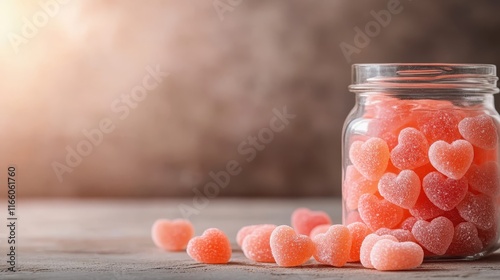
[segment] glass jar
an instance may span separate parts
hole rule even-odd
[[[352,69],[352,84],[348,89],[356,94],[356,103],[344,123],[342,149],[343,175],[342,193],[343,199],[343,223],[363,222],[375,233],[393,235],[401,241],[416,241],[424,250],[426,259],[477,259],[498,249],[499,228],[500,188],[498,155],[499,115],[495,109],[493,94],[498,93],[495,65],[473,64],[355,64]]]

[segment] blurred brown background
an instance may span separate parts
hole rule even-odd
[[[224,170],[229,160],[241,163],[241,173],[232,177],[229,185],[220,191],[221,196],[318,196],[339,194],[341,177],[340,138],[343,121],[353,105],[354,97],[348,90],[351,63],[388,62],[451,62],[500,64],[500,1],[419,1],[357,0],[329,1],[196,0],[182,1],[53,0],[31,1],[1,0],[0,9],[0,97],[0,171],[4,176],[9,163],[18,166],[18,196],[114,196],[193,196],[193,188],[201,189],[212,180],[208,173]],[[354,45],[355,27],[363,28],[375,18],[370,11],[388,10],[387,5],[397,5],[402,12],[392,15],[390,20],[348,63],[339,46],[342,42]],[[296,117],[278,133],[250,160],[250,155],[237,150],[241,144],[249,151],[248,137],[268,133],[274,108],[282,112],[284,106]],[[136,101],[125,101],[148,74],[157,67],[170,75]],[[104,134],[99,144],[84,147],[87,138],[83,132],[98,129],[102,120],[115,129]],[[69,150],[76,150],[78,145],[87,153],[73,168],[65,162]],[[59,168],[60,181],[54,166]]]

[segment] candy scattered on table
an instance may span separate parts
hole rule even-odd
[[[347,227],[351,234],[351,246],[349,255],[348,262],[358,262],[360,259],[360,251],[362,243],[366,236],[373,232],[363,223],[361,222],[358,222],[347,225]]]
[[[400,229],[392,229],[382,228],[378,230],[375,233],[381,236],[384,235],[390,235],[396,237],[396,239],[400,242],[405,242],[409,241],[414,242],[416,243],[417,241],[414,237],[410,230]]]
[[[220,230],[216,228],[211,228],[204,231],[202,235],[197,237],[192,238],[189,242],[186,250],[188,255],[193,259],[199,262],[209,264],[223,264],[228,263],[230,259],[232,254],[231,245],[228,238],[225,233]]]
[[[424,252],[420,246],[413,242],[398,242],[387,239],[383,239],[376,242],[372,248],[370,255],[371,262],[374,268],[378,270],[390,271],[399,270],[408,270],[417,267],[422,264],[424,256]]]
[[[170,251],[180,251],[185,249],[189,241],[194,235],[194,230],[193,226],[190,221],[183,219],[168,220],[166,219],[159,219],[153,224],[151,232],[153,241],[156,246],[165,250]]]
[[[322,224],[324,225],[319,225],[314,228],[309,235],[309,236],[311,239],[318,234],[327,232],[327,231],[331,225],[332,224]]]
[[[285,225],[280,225],[271,233],[270,243],[272,254],[276,262],[279,266],[288,267],[298,266],[303,264],[309,260],[313,254],[315,249],[313,242],[308,236],[296,233],[293,228]]]
[[[275,261],[274,257],[273,257],[270,245],[270,238],[272,233],[276,227],[275,225],[262,225],[254,230],[248,235],[244,239],[241,247],[242,247],[243,252],[246,257],[257,262],[261,262],[274,263]]]
[[[317,234],[312,240],[313,241],[315,250],[313,255],[316,260],[321,263],[337,267],[341,267],[345,265],[349,259],[352,241],[351,233],[347,227],[342,225],[332,225],[326,233]]]
[[[370,235],[366,236],[362,243],[360,250],[360,261],[362,265],[366,268],[374,268],[374,267],[371,261],[371,252],[373,247],[376,243],[378,241],[384,239],[388,239],[396,242],[398,241],[394,236],[388,235],[384,235],[380,236],[376,234],[368,234]]]
[[[295,231],[299,234],[309,235],[314,228],[319,225],[327,224],[331,224],[331,220],[329,216],[325,212],[321,211],[312,211],[307,208],[298,208],[292,213],[291,220],[291,224]]]
[[[256,225],[251,225],[242,227],[237,233],[236,239],[238,246],[242,247],[243,241],[244,239],[255,230],[261,227],[271,226],[275,226],[276,225],[266,224],[258,224]]]

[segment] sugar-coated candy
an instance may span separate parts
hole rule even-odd
[[[478,228],[478,235],[483,245],[483,248],[489,247],[494,245],[497,241],[499,237],[499,231],[498,231],[496,223],[491,227],[492,228],[486,230],[482,230]]]
[[[483,247],[480,237],[479,239],[477,228],[472,223],[468,222],[464,222],[455,226],[453,240],[448,249],[447,254],[450,255],[457,255],[470,256],[480,252]]]
[[[474,157],[473,162],[476,164],[481,164],[489,161],[493,161],[497,162],[498,160],[498,154],[496,149],[494,150],[489,150],[478,148],[480,147],[473,146],[474,150]]]
[[[411,228],[412,229],[414,224],[418,221],[418,219],[412,216],[407,218],[400,224],[401,229],[407,230],[411,232]]]
[[[365,177],[374,181],[379,179],[383,174],[387,167],[390,155],[387,143],[383,140],[377,137],[373,137],[364,142],[358,141],[352,142],[349,152],[349,158],[359,172]]]
[[[458,128],[460,133],[464,138],[475,146],[484,149],[489,150],[496,149],[498,141],[497,130],[494,123],[492,118],[487,115],[483,114],[473,117],[464,118],[458,125]]]
[[[400,242],[405,242],[409,241],[413,242],[417,242],[410,230],[400,229],[395,229],[379,228],[375,233],[381,236],[384,235],[390,235],[396,237],[396,239]]]
[[[343,186],[344,190],[343,192],[345,201],[347,208],[352,210],[357,209],[358,205],[359,197],[364,194],[368,193],[373,194],[377,191],[377,182],[366,179],[353,165],[349,165],[346,169],[346,173],[344,182]]]
[[[393,173],[385,173],[381,178],[378,184],[378,189],[380,194],[388,201],[394,204],[403,208],[408,209],[412,208],[415,204],[419,196],[421,189],[421,185],[420,180],[418,176],[414,171],[410,170],[403,170],[397,175]]]
[[[226,234],[219,229],[215,228],[210,228],[205,230],[201,236],[195,237],[190,240],[187,246],[186,250],[189,256],[193,259],[197,261],[202,263],[213,264],[222,264],[226,263],[230,260],[232,252],[230,242]]]
[[[447,211],[442,214],[442,216],[448,218],[455,226],[463,222],[465,222],[465,218],[464,220],[460,215],[460,214],[456,208],[453,209],[449,211]]]
[[[341,267],[345,265],[348,260],[351,248],[352,239],[350,231],[346,226],[340,225],[331,225],[327,232],[318,234],[312,239],[314,244],[315,249],[313,255],[316,260],[321,263],[337,267]]]
[[[438,172],[432,172],[425,176],[422,183],[423,189],[426,195],[432,203],[442,210],[449,211],[456,207],[464,198],[467,193],[468,189],[468,183],[466,178],[462,178],[458,180],[448,178],[442,174]]]
[[[468,182],[472,190],[486,194],[492,197],[499,193],[500,187],[500,178],[498,168],[498,164],[494,161],[488,161],[480,165],[472,164],[468,171],[466,175]]]
[[[291,220],[291,224],[295,231],[299,234],[309,235],[313,228],[319,225],[326,224],[332,224],[331,220],[328,214],[322,211],[312,211],[307,208],[298,208],[292,213]]]
[[[274,226],[275,228],[275,225],[269,224],[259,224],[255,225],[251,225],[242,227],[237,233],[236,237],[237,245],[241,247],[245,238],[255,230],[259,228],[265,226],[263,227]]]
[[[491,228],[495,223],[496,217],[497,219],[496,207],[492,198],[484,194],[480,194],[476,195],[470,192],[468,192],[465,198],[456,207],[461,217],[468,221],[472,223],[479,229],[483,230],[487,230]]]
[[[370,257],[373,246],[375,245],[377,241],[384,239],[388,239],[396,242],[398,241],[394,236],[388,235],[384,235],[380,236],[374,233],[367,236],[366,236],[362,243],[360,250],[360,261],[362,265],[366,268],[374,268],[371,262],[371,257]]]
[[[416,129],[411,127],[407,127],[402,130],[399,134],[398,139],[398,145],[391,151],[390,156],[391,162],[398,168],[402,170],[409,169],[413,169],[424,165],[429,162],[428,153],[429,145],[426,138],[423,133]]]
[[[440,140],[450,143],[461,138],[461,136],[458,130],[458,125],[459,121],[463,118],[463,114],[459,111],[451,110],[432,110],[419,115],[417,121],[418,122],[419,130],[423,133],[430,143]]]
[[[437,255],[442,255],[446,252],[452,241],[454,233],[454,226],[452,222],[448,219],[444,217],[438,217],[429,222],[424,220],[420,220],[415,223],[412,229],[412,233],[413,235],[420,245],[429,251]]]
[[[421,192],[417,201],[414,207],[410,209],[410,213],[416,218],[426,220],[431,219],[443,214],[444,210],[441,209],[434,205],[428,198],[424,191],[421,191]]]
[[[417,267],[422,264],[424,256],[424,252],[420,246],[413,242],[399,242],[386,239],[383,239],[376,242],[373,247],[370,254],[371,263],[375,269],[384,271],[407,270]]]
[[[456,180],[460,179],[465,175],[471,164],[473,159],[474,153],[472,145],[468,141],[462,140],[456,140],[450,144],[444,141],[440,140],[432,144],[429,149],[429,158],[432,165],[440,172],[448,177]]]
[[[319,225],[314,228],[310,233],[309,236],[311,239],[318,234],[323,233],[324,233],[328,230],[331,225],[332,224],[322,224],[324,225]]]
[[[246,257],[257,262],[262,262],[271,263],[275,262],[271,249],[270,244],[270,237],[273,231],[277,227],[274,225],[264,225],[257,228],[244,238],[243,242],[241,247],[243,252]]]
[[[185,249],[189,241],[194,235],[194,230],[193,226],[189,220],[181,219],[170,220],[164,219],[159,219],[153,224],[151,233],[153,241],[156,246],[165,250],[172,251],[179,251]]]
[[[366,236],[373,232],[369,229],[364,223],[358,222],[350,224],[347,227],[351,234],[351,245],[349,257],[347,261],[350,262],[356,262],[360,260],[360,251],[361,245]]]
[[[270,243],[272,254],[277,264],[283,267],[289,267],[298,266],[308,261],[311,257],[315,249],[313,242],[308,236],[296,233],[291,227],[284,225],[280,225],[271,233]]]
[[[365,224],[373,231],[383,227],[389,228],[393,228],[401,222],[403,214],[403,209],[395,205],[384,199],[380,199],[376,196],[371,194],[365,194],[361,196],[359,202],[358,209],[360,216]]]
[[[347,225],[352,223],[359,222],[363,222],[363,221],[360,216],[358,211],[350,211],[347,213],[347,217],[346,217],[344,222],[343,223]]]

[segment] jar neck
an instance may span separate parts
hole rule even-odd
[[[497,85],[496,68],[494,65],[482,64],[355,64],[352,68],[352,85],[348,88],[353,92],[358,93],[383,92],[387,94],[402,95],[413,95],[417,94],[433,96],[434,95],[473,95],[494,94],[499,92]]]
[[[362,107],[377,106],[383,103],[392,102],[396,102],[395,105],[399,101],[403,101],[407,104],[412,104],[417,107],[422,106],[423,108],[427,104],[448,104],[463,108],[475,109],[482,109],[495,110],[494,101],[494,94],[458,95],[456,94],[452,95],[444,93],[430,93],[426,94],[421,92],[412,94],[408,93],[378,92],[359,92],[355,94],[356,96],[356,104]],[[441,109],[446,109],[446,105]]]

